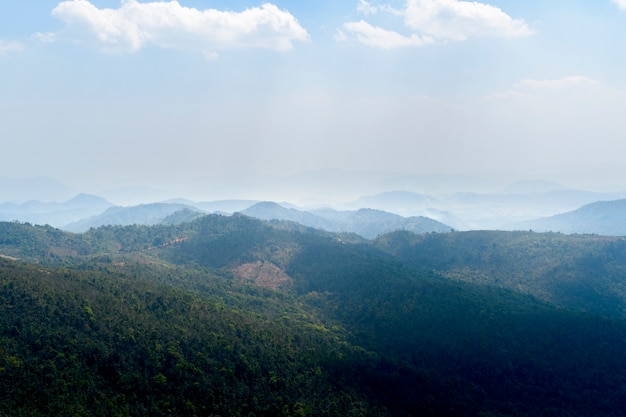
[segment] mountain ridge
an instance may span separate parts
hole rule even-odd
[[[422,216],[415,216],[407,218],[380,210],[365,208],[354,211],[338,211],[331,209],[319,210],[311,212],[303,211],[292,208],[286,208],[277,203],[263,202],[252,206],[241,213],[264,220],[285,220],[294,221],[304,225],[332,232],[356,233],[368,239],[396,230],[409,230],[417,233],[448,232],[453,228],[435,220]]]

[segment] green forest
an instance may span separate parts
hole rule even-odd
[[[468,416],[485,417],[622,416],[626,400],[626,238],[548,233],[480,231],[418,234],[400,230],[369,241],[352,234],[335,234],[281,221],[266,222],[237,214],[230,216],[208,215],[175,225],[139,226],[104,226],[79,234],[17,222],[0,222],[0,416]]]

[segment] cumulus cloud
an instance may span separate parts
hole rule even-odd
[[[624,10],[626,10],[626,0],[613,0],[611,1],[621,9]]]
[[[448,0],[408,0],[404,9],[396,9],[389,5],[375,6],[364,0],[360,0],[356,10],[365,15],[371,15],[381,12],[401,17],[405,28],[411,34],[405,35],[382,28],[377,28],[381,31],[396,33],[395,40],[399,37],[413,42],[371,42],[371,36],[363,36],[363,32],[359,30],[349,30],[357,24],[364,29],[364,22],[350,22],[343,25],[341,31],[344,36],[346,32],[352,32],[356,40],[367,45],[388,48],[412,45],[417,46],[434,41],[463,41],[473,37],[491,36],[500,37],[521,37],[531,35],[533,31],[524,20],[512,18],[498,7],[474,1]],[[346,35],[340,39],[349,39]],[[416,42],[417,38],[423,42]]]
[[[66,24],[63,37],[79,41],[89,41],[94,42],[107,51],[124,52],[134,52],[148,45],[169,48],[199,51],[210,55],[221,49],[244,47],[267,48],[282,51],[291,49],[294,41],[304,41],[309,39],[309,35],[292,14],[269,3],[239,12],[223,11],[212,9],[201,10],[182,6],[178,1],[141,3],[135,0],[122,0],[119,8],[115,9],[106,8],[100,9],[87,0],[72,0],[60,2],[52,11],[52,15]]]
[[[12,52],[18,51],[22,49],[23,49],[24,45],[22,43],[15,41],[8,41],[0,39],[0,57],[7,55]]]
[[[375,47],[386,49],[390,49],[399,47],[418,46],[433,42],[432,38],[426,37],[421,37],[415,34],[408,36],[403,35],[397,32],[378,27],[376,27],[362,20],[358,22],[350,22],[343,25],[338,35],[339,40],[353,37],[359,42],[365,45]]]
[[[482,3],[456,0],[408,0],[405,18],[407,26],[414,30],[445,40],[465,40],[470,37],[487,36],[516,37],[529,35],[533,32],[524,21],[512,18],[497,7]]]

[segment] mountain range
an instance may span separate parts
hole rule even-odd
[[[420,233],[456,230],[517,230],[558,231],[564,233],[592,233],[608,235],[623,235],[625,231],[620,215],[619,200],[626,196],[624,193],[603,193],[566,189],[550,182],[525,181],[513,184],[497,193],[481,194],[467,192],[436,196],[403,191],[390,191],[332,205],[301,207],[285,202],[280,203],[251,200],[223,200],[198,202],[185,199],[172,199],[159,202],[127,206],[118,206],[96,195],[79,194],[64,202],[30,200],[18,203],[8,201],[0,204],[0,220],[47,224],[78,233],[103,225],[158,224],[177,211],[186,210],[187,216],[169,218],[167,222],[182,221],[201,214],[242,212],[260,219],[294,221],[306,226],[329,231],[355,233],[370,239],[394,230],[408,230]],[[7,184],[20,185],[5,180],[6,196],[14,194]],[[43,187],[47,183],[43,179],[35,181]],[[48,184],[54,190],[62,186]]]

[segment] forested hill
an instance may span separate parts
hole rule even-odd
[[[391,233],[376,240],[373,245],[406,265],[423,270],[435,270],[447,278],[482,285],[494,286],[532,295],[537,298],[566,309],[622,319],[626,319],[626,239],[619,237],[605,237],[593,235],[565,235],[557,233],[510,232],[492,231],[472,231],[460,233],[417,235],[404,232]]]
[[[626,399],[626,329],[622,277],[626,269],[625,242],[616,238],[504,232],[477,232],[418,235],[400,231],[369,242],[354,235],[338,235],[284,222],[264,222],[241,215],[229,217],[210,215],[180,225],[104,227],[73,235],[52,228],[0,222],[0,415],[239,416],[620,416]]]

